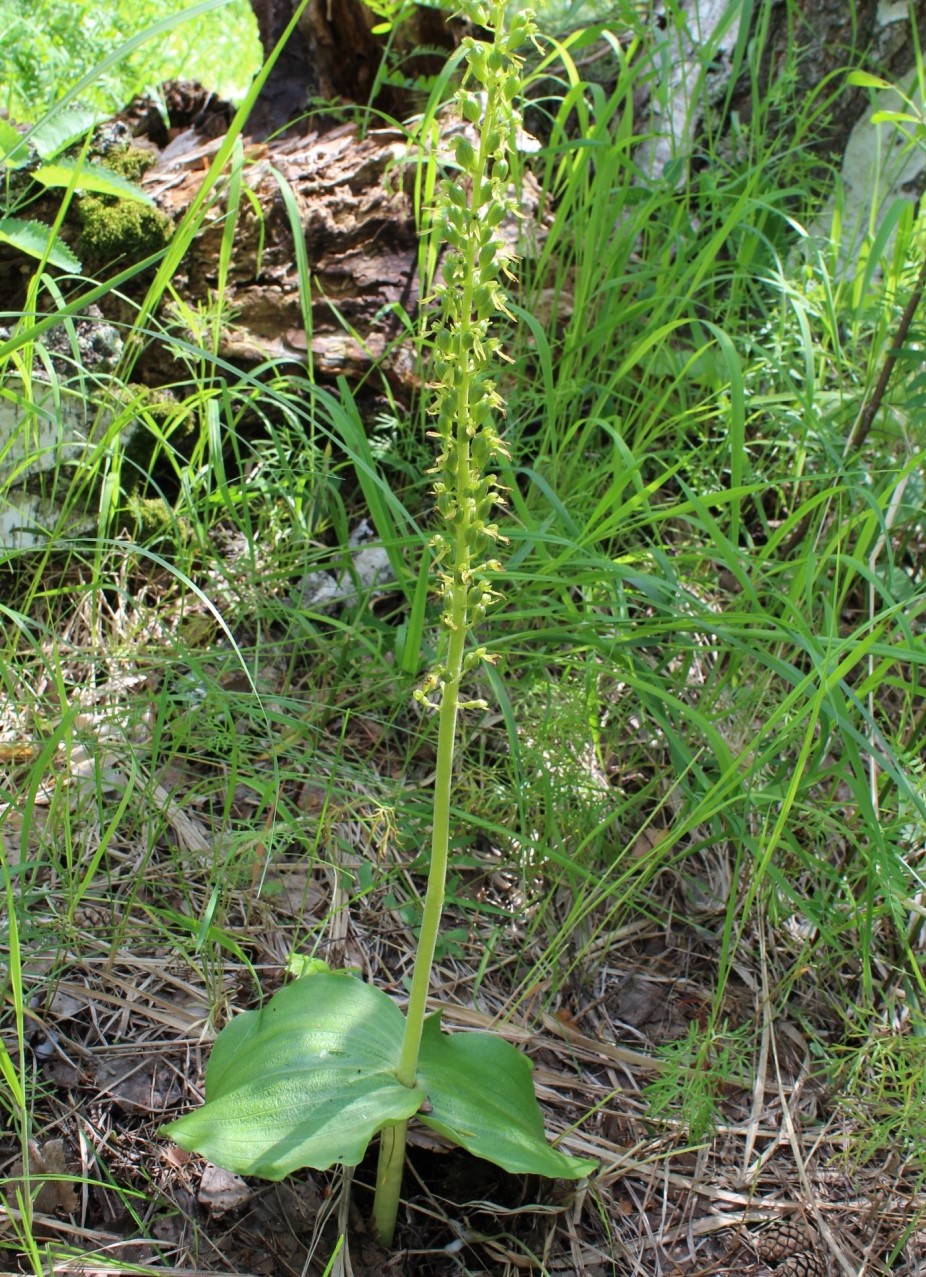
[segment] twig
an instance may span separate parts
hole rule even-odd
[[[878,379],[870,396],[864,401],[848,436],[843,452],[843,462],[863,445],[869,435],[875,418],[881,406],[893,372],[914,317],[926,290],[926,258],[924,258],[914,287],[900,320],[893,343],[886,352]],[[782,547],[782,555],[787,558],[804,539],[813,519],[813,512],[807,512],[799,522]],[[833,496],[838,490],[836,484],[830,489]]]

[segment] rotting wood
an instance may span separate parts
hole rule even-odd
[[[237,365],[252,366],[270,359],[304,365],[311,346],[314,374],[323,381],[342,376],[357,382],[375,367],[396,389],[413,390],[418,384],[415,346],[407,337],[419,305],[419,239],[410,189],[418,156],[414,143],[399,129],[372,130],[362,139],[353,124],[343,124],[325,133],[246,145],[244,178],[253,198],[242,202],[223,305],[228,315],[217,354]],[[201,142],[193,131],[173,141],[141,181],[160,209],[177,218],[192,201],[217,141]],[[220,197],[184,259],[174,284],[188,307],[208,307],[217,287],[219,255],[225,223],[225,204]],[[311,281],[311,333],[306,333],[290,218],[283,197],[283,183],[291,188],[299,213]],[[509,233],[528,245],[527,226],[535,240],[542,233],[541,198],[537,183],[527,174],[522,204],[523,222],[512,217]],[[140,366],[147,379],[157,381],[175,375],[169,350],[151,348]],[[446,137],[463,127],[457,121],[448,121]]]

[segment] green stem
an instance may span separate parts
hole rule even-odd
[[[448,675],[441,695],[433,812],[431,862],[399,1065],[395,1076],[406,1086],[414,1086],[430,980],[443,907],[449,851],[450,805],[459,690],[466,636],[466,588],[461,573],[455,573],[453,617],[460,622],[451,635],[447,665]],[[405,1156],[407,1121],[385,1129],[381,1134],[373,1212],[375,1230],[382,1245],[391,1249],[396,1222]]]
[[[403,1041],[397,1073],[398,1080],[408,1087],[414,1085],[430,980],[444,900],[449,851],[449,834],[453,760],[461,674],[466,635],[465,620],[466,587],[457,588],[455,583],[454,594],[462,596],[454,610],[462,622],[451,636],[447,666],[448,674],[441,698],[433,808],[431,858],[418,947],[413,973]]]
[[[384,1128],[381,1132],[373,1211],[373,1226],[380,1244],[391,1250],[395,1230],[402,1183],[408,1121]]]
[[[455,388],[455,427],[452,441],[447,440],[446,471],[452,475],[456,511],[451,578],[446,586],[444,620],[450,634],[446,661],[442,668],[430,862],[418,947],[414,965],[404,1032],[396,1078],[405,1086],[414,1087],[427,1006],[427,998],[444,904],[449,856],[451,802],[456,731],[467,636],[472,625],[468,603],[473,581],[473,545],[476,538],[471,457],[473,388],[484,356],[473,339],[475,290],[477,281],[479,244],[471,233],[464,248],[463,286],[459,300],[457,330],[460,376]],[[407,1121],[382,1130],[373,1212],[375,1230],[380,1243],[391,1249],[395,1229],[405,1157]],[[470,217],[474,223],[479,216],[475,205],[481,195],[488,166],[487,133],[495,115],[496,102],[490,93],[475,163],[470,174],[473,193]],[[500,5],[496,14],[500,29],[503,11]]]
[[[403,1085],[414,1087],[430,982],[444,902],[449,854],[451,796],[459,696],[468,627],[467,602],[470,578],[469,521],[465,516],[457,527],[450,606],[445,617],[451,631],[440,702],[436,769],[434,782],[431,857],[418,946],[414,965],[404,1033],[396,1077]],[[382,1245],[391,1248],[395,1228],[405,1156],[407,1121],[382,1131],[373,1210],[375,1232]],[[454,470],[461,508],[470,482],[470,450],[466,426],[469,420],[469,391],[473,379],[470,372],[461,380]]]

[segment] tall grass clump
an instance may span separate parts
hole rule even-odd
[[[905,900],[918,889],[898,814],[923,808],[907,763],[923,653],[916,617],[917,519],[906,493],[922,461],[916,419],[882,411],[877,436],[846,452],[854,421],[870,398],[910,288],[921,241],[912,209],[892,220],[900,235],[872,232],[861,281],[811,232],[821,172],[801,150],[764,135],[761,100],[735,159],[720,153],[687,185],[641,173],[635,163],[642,127],[633,102],[648,65],[633,42],[614,51],[622,71],[611,94],[583,83],[567,44],[557,48],[569,86],[546,149],[543,185],[554,194],[552,227],[540,253],[524,274],[522,336],[507,392],[520,466],[506,473],[516,522],[504,581],[504,623],[491,643],[504,659],[507,697],[538,711],[509,724],[509,749],[520,809],[544,803],[520,849],[549,873],[548,906],[567,885],[573,904],[553,922],[544,906],[533,915],[543,954],[524,970],[519,990],[560,990],[591,976],[604,937],[641,914],[714,920],[720,957],[703,1038],[693,1048],[710,1052],[724,1022],[730,973],[766,926],[776,938],[772,966],[782,999],[822,996],[824,973],[853,971],[853,1001],[871,1006],[886,951],[912,1006],[923,1002],[919,967],[907,937]],[[549,812],[584,765],[584,819],[560,823]],[[822,104],[810,101],[794,129],[812,135]],[[894,548],[902,544],[908,564],[899,570]],[[705,1075],[697,1061],[684,1086]]]
[[[313,547],[328,524],[339,477],[317,447],[310,495],[300,498],[289,457],[304,456],[310,424],[322,415],[330,439],[345,414],[330,394],[318,412],[272,367],[250,376],[216,358],[216,315],[191,339],[157,319],[169,283],[198,231],[220,180],[240,189],[240,134],[273,58],[254,81],[191,205],[160,248],[100,282],[84,277],[79,263],[62,259],[56,231],[93,167],[84,164],[94,113],[73,109],[90,85],[181,23],[181,14],[125,42],[49,106],[43,102],[31,131],[0,131],[6,174],[2,199],[15,199],[48,146],[84,146],[63,184],[55,227],[31,218],[31,207],[2,208],[0,227],[34,263],[21,310],[0,314],[0,393],[18,407],[20,424],[0,457],[0,508],[15,522],[34,469],[44,471],[48,504],[31,546],[11,542],[0,554],[3,587],[0,830],[3,903],[2,946],[6,1000],[0,1044],[0,1102],[17,1151],[5,1201],[14,1214],[16,1236],[2,1241],[37,1273],[45,1270],[32,1218],[48,1209],[44,1185],[73,1178],[72,1168],[41,1160],[48,1133],[45,1087],[27,1043],[38,1005],[50,1011],[61,975],[109,964],[114,988],[132,988],[134,961],[166,944],[206,992],[207,1018],[222,1014],[224,962],[232,959],[253,974],[255,955],[224,925],[232,897],[244,885],[260,889],[279,833],[286,844],[306,842],[286,793],[313,754],[304,700],[292,686],[291,651],[272,625],[282,620],[291,645],[294,623],[287,592],[311,564]],[[131,322],[119,331],[110,366],[83,367],[79,332],[89,307],[141,281],[145,287]],[[268,414],[270,403],[287,484],[260,503],[242,490],[258,459],[241,419],[249,410]],[[159,397],[132,383],[133,360],[142,343],[154,339],[172,346],[180,373],[172,395]],[[303,521],[288,519],[285,552],[270,566],[256,555],[280,527],[281,492],[289,493]],[[351,757],[337,786],[321,778],[329,825],[357,787]],[[62,447],[62,416],[67,405],[78,405],[88,428],[83,446]],[[86,1149],[101,1179],[113,1180],[111,1151],[102,1143]],[[244,549],[233,566],[214,547],[219,526]],[[197,816],[182,813],[177,790],[223,834],[208,840]],[[304,759],[291,772],[278,753],[284,741]],[[223,6],[208,0],[185,14],[194,21]],[[246,633],[235,633],[235,617],[248,617]],[[323,693],[310,715],[327,713]],[[254,800],[240,806],[241,785]],[[273,465],[261,455],[265,478]],[[125,1206],[137,1217],[130,1191]]]

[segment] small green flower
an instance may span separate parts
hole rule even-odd
[[[518,49],[534,32],[530,14],[518,14],[506,31],[502,6],[471,3],[465,6],[468,17],[496,32],[492,46],[470,39],[464,41],[468,75],[457,97],[463,131],[453,142],[456,170],[442,182],[437,209],[437,232],[447,247],[436,292],[439,311],[432,327],[434,399],[430,410],[436,421],[435,502],[446,529],[431,540],[438,584],[443,600],[443,627],[448,637],[447,677],[427,687],[457,685],[463,672],[466,635],[500,596],[487,577],[499,568],[495,560],[481,561],[488,543],[503,540],[491,516],[495,507],[503,504],[503,488],[493,463],[506,453],[495,423],[504,416],[504,404],[490,375],[493,363],[502,357],[499,341],[491,335],[492,323],[502,316],[512,319],[499,277],[511,275],[512,251],[499,232],[507,216],[517,213],[517,205],[509,191],[509,158],[521,120],[514,104],[520,82]]]

